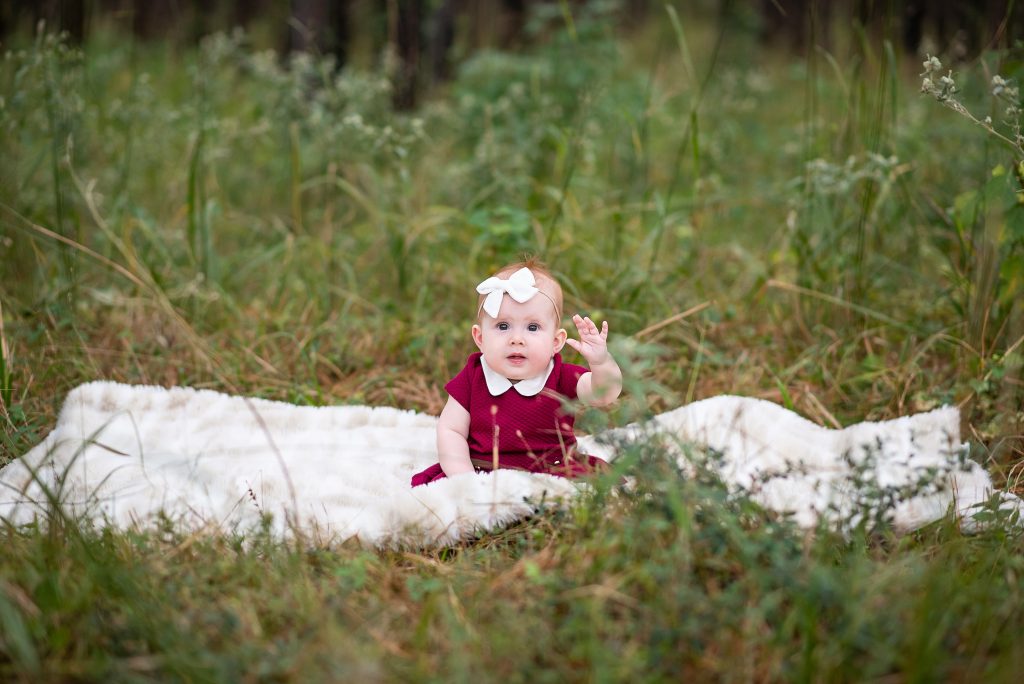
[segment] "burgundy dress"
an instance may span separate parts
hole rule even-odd
[[[533,396],[523,396],[512,387],[499,396],[492,396],[488,390],[481,362],[481,352],[469,355],[466,365],[444,388],[470,415],[468,442],[471,461],[477,471],[491,471],[497,459],[497,467],[574,477],[592,473],[608,465],[602,459],[576,453],[576,441],[573,431],[575,416],[563,403],[565,399],[576,400],[578,379],[589,370],[579,365],[563,363],[560,354],[555,354],[553,369],[540,393]],[[411,477],[413,487],[429,483],[447,477],[439,464],[435,464]]]

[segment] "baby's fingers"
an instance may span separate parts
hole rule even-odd
[[[603,340],[607,340],[608,330],[608,325],[607,321],[603,321],[600,329],[595,322],[588,317],[585,320],[588,328],[587,332],[589,335],[599,337]]]
[[[582,317],[578,315],[574,315],[573,320],[581,336],[588,335],[594,335],[598,333],[597,325],[588,317]]]

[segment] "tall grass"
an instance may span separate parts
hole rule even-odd
[[[80,50],[47,33],[13,44],[0,63],[0,303],[1,465],[40,441],[70,387],[92,379],[200,386],[303,403],[387,403],[437,413],[444,402],[440,389],[468,352],[473,286],[486,272],[529,251],[543,256],[565,284],[567,309],[609,319],[616,350],[630,370],[632,392],[610,416],[587,416],[593,430],[723,391],[769,398],[827,425],[891,417],[952,402],[964,408],[964,432],[999,482],[1017,486],[1021,460],[1021,259],[1013,155],[970,122],[918,94],[921,61],[868,34],[802,58],[759,48],[745,17],[673,12],[620,36],[610,14],[565,3],[532,24],[538,42],[517,53],[483,52],[466,58],[453,79],[412,114],[393,111],[386,70],[337,68],[326,57],[270,55],[241,32],[208,36],[197,49],[175,51],[100,32]],[[635,496],[597,494],[571,510],[520,524],[451,550],[375,553],[355,548],[298,548],[256,533],[245,540],[176,530],[4,529],[0,571],[0,672],[7,679],[552,679],[1009,679],[1020,670],[1020,538],[994,530],[965,539],[949,519],[903,539],[881,532],[803,535],[706,478],[684,478],[652,447],[628,457],[639,484]],[[1015,77],[1013,53],[1001,52],[960,67],[961,98],[974,112],[989,106],[990,71]]]

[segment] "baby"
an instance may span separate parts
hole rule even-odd
[[[588,317],[573,316],[580,340],[568,339],[566,330],[560,327],[563,298],[561,287],[548,270],[532,259],[505,267],[478,285],[479,299],[477,321],[470,331],[479,351],[470,355],[464,368],[445,386],[449,397],[437,424],[438,463],[413,476],[412,486],[426,484],[448,476],[504,468],[574,477],[594,472],[606,464],[600,459],[575,453],[574,415],[563,402],[577,399],[593,407],[612,404],[621,392],[622,373],[607,349],[608,323],[604,322],[600,328]],[[565,343],[582,354],[590,369],[563,362],[559,353]]]

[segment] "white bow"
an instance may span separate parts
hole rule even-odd
[[[503,296],[506,292],[511,298],[520,303],[524,303],[533,297],[539,290],[535,286],[535,277],[526,266],[513,273],[507,280],[493,276],[480,283],[476,289],[479,294],[486,295],[482,309],[493,318],[497,317]]]

